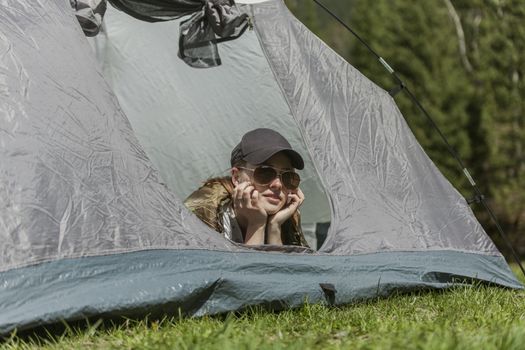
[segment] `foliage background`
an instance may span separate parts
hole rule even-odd
[[[381,56],[389,63],[430,114],[464,162],[493,209],[508,236],[521,257],[525,258],[525,39],[525,2],[521,0],[438,0],[424,1],[402,0],[320,0],[355,31]],[[312,0],[285,0],[291,11],[318,36],[364,74],[386,90],[394,89],[395,83],[391,76],[366,48]],[[437,133],[403,92],[394,97],[413,132],[428,154],[454,186],[468,199],[474,195],[470,185]],[[508,250],[482,206],[473,204],[473,209],[487,231],[505,255],[510,255]]]

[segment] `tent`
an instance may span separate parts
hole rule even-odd
[[[257,305],[275,308],[296,307],[307,301],[340,304],[389,294],[393,291],[449,287],[472,279],[511,288],[523,288],[474,216],[465,199],[446,180],[415,140],[391,96],[358,72],[295,19],[281,0],[251,1],[238,5],[240,12],[248,15],[253,26],[238,38],[217,45],[220,65],[205,69],[191,68],[177,56],[179,22],[144,23],[109,8],[102,32],[90,43],[86,38],[67,0],[42,0],[28,5],[20,0],[6,0],[0,6],[0,333],[58,322],[97,317],[156,315],[182,312],[187,315],[215,314]],[[228,153],[244,131],[259,125],[280,129],[308,157],[305,184],[311,206],[303,211],[311,223],[331,221],[327,238],[317,251],[262,246],[254,249],[230,242],[203,224],[181,204],[184,196],[210,173],[227,167]]]

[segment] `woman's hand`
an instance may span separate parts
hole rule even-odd
[[[288,204],[283,207],[280,211],[268,217],[267,229],[268,239],[268,244],[282,245],[281,232],[281,225],[293,215],[297,211],[299,207],[305,199],[304,195],[300,188],[288,194]]]
[[[281,225],[293,215],[297,211],[299,207],[303,202],[305,198],[303,193],[299,187],[296,190],[289,193],[288,196],[288,204],[286,205],[279,211],[268,218],[268,223]]]
[[[255,245],[258,244],[264,244],[265,240],[264,236],[267,219],[267,214],[265,210],[258,205],[259,192],[255,188],[250,182],[243,182],[235,187],[232,198],[236,217],[239,224],[245,231],[245,244]]]

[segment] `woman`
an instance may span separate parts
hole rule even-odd
[[[300,226],[300,215],[298,209],[304,200],[304,195],[299,187],[300,178],[295,169],[304,169],[304,162],[301,156],[293,150],[287,140],[275,130],[261,128],[247,132],[231,153],[231,177],[212,178],[186,199],[185,204],[191,210],[204,222],[230,240],[249,245],[294,245],[308,247]]]

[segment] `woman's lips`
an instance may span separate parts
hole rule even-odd
[[[265,199],[266,197],[268,201],[273,204],[278,204],[282,201],[281,200],[280,196],[271,194],[269,195],[264,195]]]

